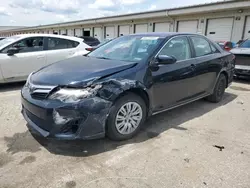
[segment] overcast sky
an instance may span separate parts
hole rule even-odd
[[[214,2],[219,0],[7,0],[9,1],[0,0],[0,25],[5,26],[13,25],[24,26],[30,26],[48,24],[67,21],[78,20],[106,16],[122,14],[152,10],[175,7],[198,4]]]

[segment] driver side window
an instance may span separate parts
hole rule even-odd
[[[174,38],[169,40],[160,52],[159,55],[165,55],[175,57],[177,61],[179,61],[186,60],[191,58],[191,52],[189,43],[187,37],[176,37]]]
[[[7,53],[7,51],[11,48],[18,48],[19,50],[18,54],[19,53],[23,53],[30,52],[42,51],[44,49],[43,38],[44,37],[33,37],[31,38],[27,38],[19,41],[9,46],[2,51],[3,53]]]

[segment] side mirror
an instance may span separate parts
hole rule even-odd
[[[9,49],[8,48],[7,55],[10,56],[11,56],[19,52],[20,49],[18,48],[13,47]]]
[[[159,55],[157,58],[158,64],[172,64],[176,62],[177,60],[175,57],[171,56],[163,55]]]

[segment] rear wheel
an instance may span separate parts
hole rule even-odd
[[[145,103],[141,97],[132,93],[129,93],[124,96],[118,99],[115,103],[111,109],[110,115],[109,115],[107,123],[107,135],[110,139],[115,140],[125,140],[133,137],[139,130],[141,126],[144,122],[146,118],[146,107]]]
[[[225,92],[226,86],[226,82],[227,84],[226,78],[224,74],[221,74],[217,81],[217,82],[212,95],[211,95],[206,98],[208,101],[216,103],[221,101],[222,98]]]

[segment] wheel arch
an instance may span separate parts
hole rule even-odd
[[[228,86],[228,81],[229,77],[227,71],[226,70],[222,70],[219,76],[222,74],[226,77],[226,89]]]
[[[129,93],[133,93],[133,94],[137,95],[142,98],[146,105],[147,115],[148,115],[150,107],[150,99],[148,94],[146,90],[142,88],[136,87],[138,88],[131,88],[126,90],[122,92],[117,96],[113,102],[113,104],[122,97]]]

